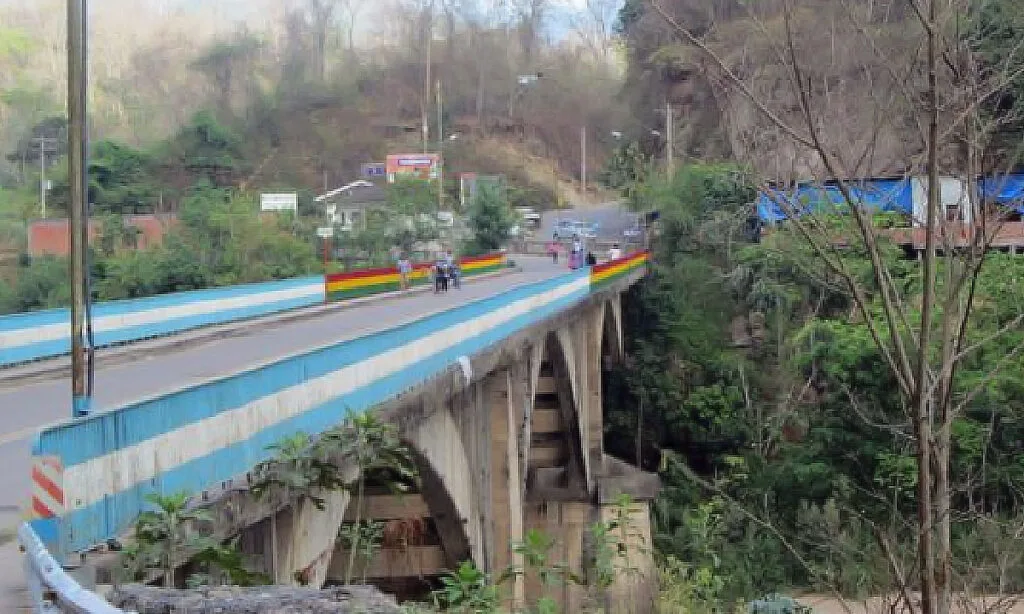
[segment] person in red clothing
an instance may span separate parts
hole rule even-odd
[[[553,264],[557,264],[559,255],[560,245],[556,241],[552,240],[547,245],[547,252],[552,259]]]

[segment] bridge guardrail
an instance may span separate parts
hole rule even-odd
[[[115,608],[102,598],[80,586],[49,553],[40,539],[29,525],[23,523],[18,529],[18,539],[25,552],[24,564],[26,577],[34,611],[41,613],[100,614],[126,614],[122,610]]]
[[[236,321],[322,303],[324,299],[323,276],[309,276],[293,279],[183,292],[136,299],[97,303],[93,308],[95,344],[103,347],[181,332],[199,327]],[[70,353],[70,313],[67,308],[0,316],[0,368]]]
[[[123,533],[145,508],[146,493],[200,492],[247,471],[270,456],[268,446],[295,432],[321,432],[341,422],[348,412],[366,409],[389,399],[443,371],[447,367],[585,298],[595,287],[635,271],[647,261],[643,252],[592,269],[584,268],[441,311],[395,327],[329,345],[219,379],[42,430],[33,448],[33,480],[43,488],[34,493],[32,528],[58,560]]]
[[[639,250],[643,247],[640,242],[625,238],[621,240],[597,239],[586,239],[586,247],[599,256],[606,254],[613,246],[618,245],[625,252],[632,250]],[[510,252],[515,254],[544,256],[548,254],[548,246],[551,240],[526,239],[512,240],[509,244]],[[562,239],[557,242],[565,248],[572,243],[570,239]]]
[[[333,274],[325,276],[325,295],[328,301],[336,301],[399,290],[399,274],[396,267],[384,267]],[[460,258],[459,265],[462,276],[466,277],[495,271],[505,266],[506,258],[505,253],[492,253],[480,256]],[[412,263],[412,271],[409,275],[409,281],[412,286],[423,285],[430,282],[432,262]]]

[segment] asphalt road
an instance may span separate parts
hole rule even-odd
[[[106,365],[98,362],[94,402],[97,411],[104,411],[135,401],[174,391],[189,385],[228,375],[309,349],[393,326],[457,304],[461,301],[486,297],[520,284],[547,278],[566,271],[565,266],[554,266],[546,258],[517,258],[524,271],[476,281],[467,280],[462,289],[439,295],[428,292],[324,312],[309,319],[247,327],[226,338],[202,341],[179,348],[159,347],[136,360]],[[41,428],[68,419],[70,409],[70,384],[67,377],[57,376],[53,379],[21,384],[14,382],[0,387],[0,466],[5,468],[0,474],[0,529],[13,526],[19,520],[15,510],[26,502],[30,495],[30,440]]]
[[[614,203],[610,203],[605,205],[569,210],[546,211],[541,214],[541,224],[533,236],[538,240],[546,241],[550,239],[559,220],[578,220],[587,224],[598,223],[597,239],[603,241],[624,241],[623,231],[634,226],[636,221],[636,214],[629,212],[619,205]]]

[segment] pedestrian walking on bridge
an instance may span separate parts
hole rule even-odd
[[[397,266],[399,277],[400,290],[404,291],[408,289],[410,284],[410,275],[412,271],[411,263],[406,255],[403,253],[399,259]]]

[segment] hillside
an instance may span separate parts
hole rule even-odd
[[[889,175],[920,171],[925,151],[928,100],[922,26],[909,2],[851,2],[844,0],[813,2],[768,2],[751,5],[735,0],[659,0],[653,1],[629,0],[622,14],[622,25],[630,55],[626,91],[639,125],[659,126],[664,119],[653,111],[671,102],[680,118],[676,147],[689,157],[714,160],[736,159],[750,165],[768,180],[829,176],[810,139],[815,131],[823,149],[833,151],[846,177]],[[938,103],[943,142],[939,157],[945,172],[965,172],[971,149],[987,167],[1013,165],[1017,154],[1007,155],[1007,150],[1019,149],[1019,131],[1024,112],[1019,41],[1024,29],[1024,19],[1015,0],[947,3],[960,16],[943,23],[941,35],[953,51],[943,52],[936,76],[941,93]],[[986,113],[979,125],[964,126],[976,92]],[[799,85],[794,75],[794,64],[799,72]]]
[[[425,3],[403,0],[385,4],[372,16],[351,3],[310,0],[262,3],[260,10],[233,12],[222,6],[193,7],[164,2],[138,3],[114,0],[94,9],[91,48],[91,115],[93,143],[110,141],[141,152],[162,184],[136,207],[174,206],[178,194],[198,178],[183,155],[186,142],[196,145],[196,114],[205,110],[236,144],[229,173],[220,168],[221,179],[246,188],[282,187],[313,191],[354,179],[362,162],[381,160],[389,152],[423,149],[420,127],[426,115],[432,150],[439,131],[463,140],[444,140],[449,175],[464,170],[506,174],[526,192],[549,192],[535,201],[553,200],[553,179],[535,171],[524,172],[518,158],[551,169],[565,185],[579,179],[581,126],[591,134],[587,155],[592,178],[615,143],[608,135],[625,121],[626,109],[617,96],[621,83],[612,52],[611,7],[601,19],[575,20],[573,35],[551,43],[545,34],[555,13],[537,2],[523,2],[522,10],[507,14],[446,5],[433,14]],[[0,165],[0,188],[23,192],[22,201],[38,186],[39,137],[51,138],[46,163],[59,181],[63,151],[64,27],[61,1],[46,0],[28,5],[0,5],[0,147],[6,153]],[[520,85],[518,74],[542,75],[539,79]],[[437,87],[442,94],[442,120],[438,127]]]

